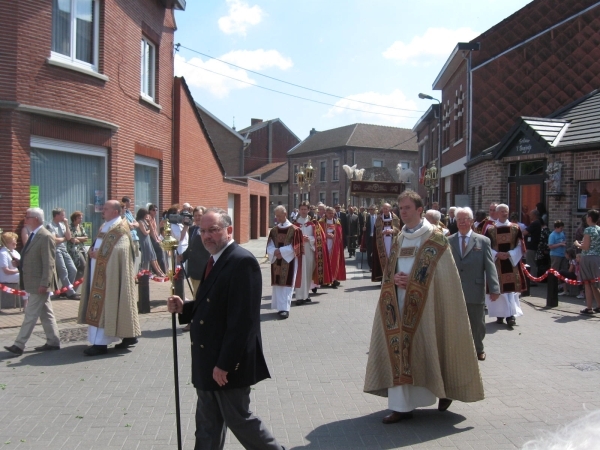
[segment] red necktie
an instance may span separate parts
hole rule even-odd
[[[205,270],[204,279],[206,280],[212,269],[214,265],[214,260],[212,256],[209,259],[208,263]]]

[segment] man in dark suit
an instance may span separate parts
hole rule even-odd
[[[250,386],[270,377],[263,353],[260,326],[260,310],[262,291],[261,271],[257,260],[252,254],[234,242],[232,222],[226,211],[210,207],[202,217],[200,225],[200,233],[205,247],[211,255],[194,302],[183,302],[177,295],[168,299],[168,312],[180,314],[180,324],[191,323],[190,335],[192,355],[192,381],[197,391],[198,398],[196,414],[196,439],[195,450],[223,449],[228,426],[245,448],[279,450],[283,448],[267,429],[259,418],[249,410],[250,396]]]
[[[490,239],[472,231],[473,219],[473,213],[471,209],[467,208],[457,208],[455,214],[458,226],[458,232],[448,238],[452,252],[460,277],[478,360],[482,361],[486,359],[483,343],[486,331],[485,324],[485,304],[486,280],[492,302],[499,297],[500,289],[498,276],[492,253]]]
[[[22,288],[29,293],[29,300],[24,312],[24,319],[18,335],[13,345],[3,347],[15,355],[22,355],[25,345],[32,333],[38,318],[40,319],[47,339],[46,343],[42,346],[34,348],[36,351],[59,350],[60,346],[59,334],[51,303],[49,290],[52,280],[55,267],[56,250],[54,236],[43,227],[44,213],[40,208],[31,208],[26,211],[24,222],[30,233],[27,243],[23,249],[21,262]]]
[[[453,206],[449,208],[448,213],[447,223],[446,225],[449,231],[449,235],[452,235],[458,232],[458,226],[455,214],[457,208]]]
[[[342,234],[343,234],[342,238],[343,248],[347,248],[348,225],[348,220],[347,213],[342,211],[339,203],[334,206],[336,213],[336,218],[339,220],[342,227]]]
[[[366,233],[365,237],[367,260],[369,267],[372,271],[373,263],[372,259],[373,257],[373,250],[375,231],[375,223],[377,218],[376,209],[374,204],[368,207],[368,213],[365,218],[365,222],[363,228],[363,233]]]

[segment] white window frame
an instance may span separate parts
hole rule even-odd
[[[156,205],[159,205],[160,197],[160,161],[156,159],[151,158],[138,155],[134,155],[134,165],[142,165],[151,167],[157,169],[156,174],[156,180],[155,180],[157,188],[156,191],[156,198],[151,202]],[[134,181],[134,188],[135,186],[135,179]],[[145,207],[145,205],[142,206]]]
[[[140,93],[141,97],[154,103],[156,98],[156,46],[146,37],[141,37],[140,74]],[[146,57],[147,53],[147,49],[151,49],[152,51],[149,58]],[[150,86],[150,92],[145,91],[148,86]],[[146,79],[146,73],[148,73],[150,79]],[[147,64],[151,65],[147,71]]]
[[[327,178],[326,174],[327,170],[327,161],[325,160],[321,160],[323,161],[319,161],[319,182],[321,183],[325,183],[327,182]]]
[[[383,168],[384,166],[384,160],[374,159],[372,161],[372,167]],[[380,165],[376,165],[376,163],[380,163]]]
[[[339,171],[340,167],[339,163],[339,159],[333,159],[332,162],[332,181],[335,182],[339,181],[340,177],[339,176]],[[337,164],[337,172],[336,169],[336,162]]]
[[[333,191],[331,192],[332,198],[332,206],[336,205],[336,204],[340,203],[339,191]],[[336,198],[337,196],[337,200],[336,202]]]
[[[98,73],[99,45],[99,24],[100,20],[99,15],[99,0],[93,0],[93,15],[94,19],[93,28],[93,38],[94,42],[93,49],[93,61],[91,64],[84,61],[78,60],[75,58],[76,52],[76,35],[75,16],[74,12],[76,7],[77,0],[68,0],[71,4],[71,55],[69,56],[58,53],[51,50],[49,61],[51,63],[59,63],[55,65],[63,65],[72,66],[76,68],[81,68],[90,71]]]
[[[323,203],[324,205],[326,202],[326,192],[324,191],[319,191],[319,202]]]

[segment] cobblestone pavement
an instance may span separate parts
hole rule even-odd
[[[252,389],[252,407],[287,449],[427,449],[431,448],[488,449],[516,449],[543,430],[552,430],[600,407],[600,353],[595,345],[600,331],[600,318],[580,316],[577,311],[583,307],[580,299],[562,297],[559,308],[545,309],[545,285],[532,288],[532,296],[523,299],[524,315],[513,329],[488,321],[486,341],[487,361],[480,363],[487,399],[471,404],[455,402],[445,414],[433,407],[416,410],[413,420],[385,426],[380,421],[387,412],[387,400],[362,393],[365,366],[378,289],[369,279],[369,272],[361,270],[349,258],[348,279],[339,289],[320,289],[312,304],[292,308],[289,320],[280,321],[270,308],[269,265],[262,263],[264,281],[262,323],[264,348],[272,379],[261,382]],[[23,356],[14,358],[0,350],[0,448],[39,449],[156,449],[176,448],[170,315],[163,311],[141,316],[143,336],[135,348],[119,351],[111,348],[105,357],[84,358],[85,329],[66,318],[59,325],[64,346],[59,352],[35,353],[32,348],[44,342],[42,327],[37,327]],[[178,331],[182,422],[185,449],[193,449],[195,392],[190,383],[189,336]],[[153,286],[154,311],[159,311],[169,290],[167,285]],[[11,345],[19,329],[3,327],[0,331],[2,345]],[[235,437],[228,433],[226,449],[242,449]],[[264,240],[253,244],[256,256],[263,262]]]

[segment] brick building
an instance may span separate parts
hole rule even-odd
[[[349,180],[342,168],[343,164],[351,166],[356,164],[358,169],[378,168],[387,170],[387,179],[398,181],[396,170],[398,164],[417,173],[417,153],[416,135],[413,131],[401,128],[363,124],[353,124],[320,132],[313,129],[308,137],[288,152],[290,188],[288,201],[291,208],[296,207],[303,200],[307,199],[313,204],[320,202],[331,206],[338,203],[347,205],[351,202],[367,204],[375,199],[348,199]],[[310,159],[315,177],[308,193],[305,186],[301,194],[296,175],[300,168],[306,167]],[[407,183],[408,188],[416,187],[417,179],[416,175]],[[368,173],[376,174],[382,171],[373,170]],[[369,181],[366,177],[363,181]]]
[[[70,213],[76,209],[83,212],[95,235],[101,222],[101,207],[105,200],[125,196],[133,197],[136,209],[152,202],[164,209],[174,202],[184,201],[189,192],[181,180],[182,173],[195,188],[192,193],[203,191],[202,178],[189,177],[178,151],[186,158],[194,146],[204,152],[207,148],[188,139],[191,134],[197,139],[207,139],[186,127],[190,121],[174,124],[172,119],[178,112],[174,106],[173,51],[175,25],[173,8],[185,9],[185,0],[133,0],[127,1],[67,0],[59,2],[30,2],[1,0],[0,22],[3,32],[0,38],[0,156],[3,162],[0,172],[0,226],[6,230],[19,229],[25,209],[32,205],[43,207],[49,219],[52,208],[63,207]],[[247,183],[224,180],[222,170],[219,179],[211,180],[219,186],[218,193],[230,192],[241,196],[236,214],[243,216],[244,202],[260,204],[262,195],[266,204],[267,186],[253,181]],[[221,195],[207,203],[211,206],[230,207],[228,198]],[[240,218],[240,241],[244,241],[251,233]],[[260,235],[260,217],[248,221],[256,224],[255,235]],[[176,128],[183,141],[175,143],[173,132]],[[257,195],[253,198],[248,194],[253,188]]]
[[[590,0],[575,0],[571,2],[556,0],[535,0],[468,43],[459,43],[434,82],[434,89],[441,89],[442,125],[442,189],[450,187],[450,192],[458,193],[457,184],[466,185],[470,205],[475,209],[484,208],[492,201],[507,202],[512,209],[522,213],[521,220],[526,220],[525,213],[539,202],[545,203],[550,211],[550,222],[558,218],[553,212],[560,212],[560,218],[568,222],[567,231],[578,222],[579,209],[574,188],[560,196],[548,191],[548,166],[556,161],[559,153],[573,151],[577,158],[594,155],[593,148],[562,146],[561,152],[535,152],[528,154],[504,156],[497,148],[514,137],[514,127],[522,127],[531,118],[538,119],[555,117],[562,110],[583,99],[600,86],[600,3]],[[419,121],[430,125],[420,125],[419,142],[427,150],[424,129],[436,127],[425,115]],[[571,172],[565,164],[562,175],[583,182],[594,182],[575,178],[589,176],[591,171]],[[440,198],[443,206],[451,206],[455,198],[444,195],[444,190]],[[466,166],[465,180],[455,179],[460,173],[461,165]],[[431,164],[431,160],[421,154],[421,164]],[[591,168],[598,167],[600,161],[591,157]],[[453,163],[454,169],[443,170]],[[446,183],[446,176],[452,176],[451,181]]]
[[[244,153],[244,166],[241,174],[248,174],[268,164],[283,162],[287,162],[287,152],[299,143],[300,139],[278,118],[266,121],[253,118],[249,127],[239,130],[239,134],[250,141]]]

